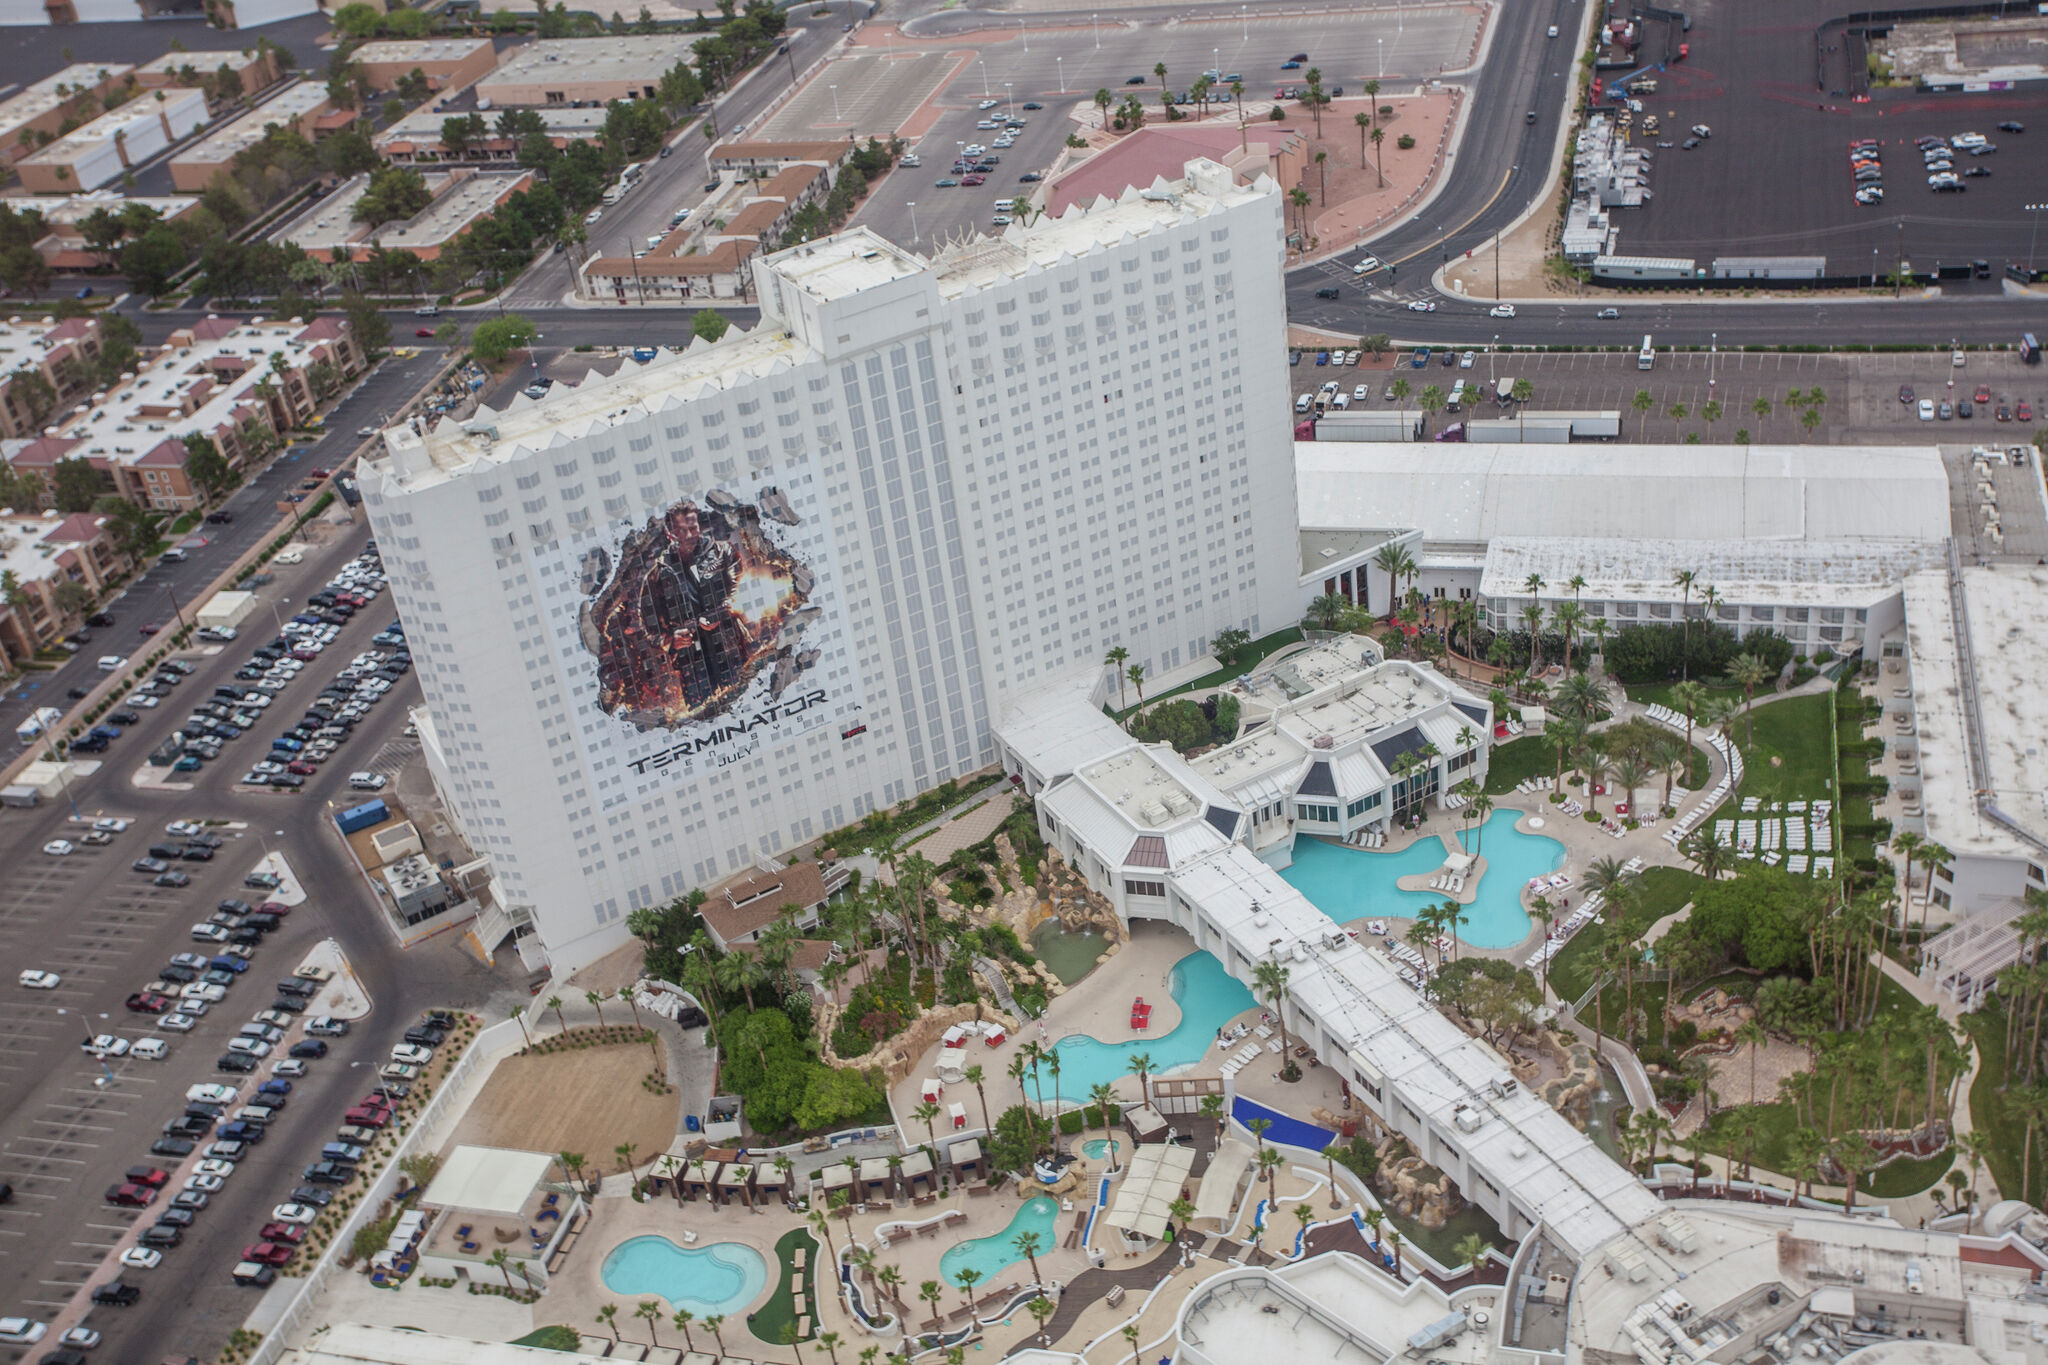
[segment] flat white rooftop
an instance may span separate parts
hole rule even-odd
[[[563,107],[547,107],[522,111],[539,117],[548,134],[552,136],[588,135],[601,129],[608,115],[605,108],[587,106],[583,108]],[[444,123],[453,115],[449,111],[423,106],[392,124],[376,135],[375,142],[381,147],[392,141],[410,140],[439,143]],[[482,113],[490,130],[486,136],[497,136],[495,117],[487,110]]]
[[[1680,602],[1684,595],[1673,579],[1681,569],[1694,570],[1728,602],[1864,605],[1878,592],[1895,588],[1908,574],[1944,565],[1946,553],[1940,540],[1699,540],[1504,536],[1489,542],[1479,591],[1490,599],[1526,597],[1528,576],[1535,573],[1554,586],[1582,575],[1588,582],[1582,594],[1595,600]]]
[[[459,61],[472,55],[477,51],[492,46],[489,39],[434,38],[414,40],[381,40],[367,43],[353,50],[350,59],[367,64],[420,63],[439,61]]]
[[[565,86],[584,82],[643,81],[650,85],[678,62],[689,59],[694,36],[642,35],[632,37],[543,40],[504,52],[497,69],[477,82],[478,93],[489,98],[495,88],[539,82],[562,82]]]
[[[2048,841],[2048,703],[2039,682],[2044,655],[2036,637],[2044,594],[2048,594],[2048,568],[2001,565],[1962,570],[1963,622],[1957,622],[1946,572],[1925,572],[1906,580],[1905,601],[1913,705],[1927,835],[1953,852],[1964,855],[2040,857],[2040,852],[1984,811],[1976,797],[2040,841]],[[1974,773],[1970,762],[1964,706],[1973,696],[1987,771]],[[1957,634],[1967,628],[1972,675],[1963,676]]]
[[[196,145],[177,153],[176,160],[183,162],[226,163],[243,151],[261,141],[270,127],[296,126],[300,120],[324,106],[330,98],[323,82],[301,81],[286,88],[260,106],[226,125]]]
[[[128,74],[136,69],[123,63],[73,63],[0,102],[0,132],[7,132],[53,111],[73,97],[83,88],[90,88],[105,80]]]

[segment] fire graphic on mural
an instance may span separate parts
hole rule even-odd
[[[815,584],[811,568],[772,538],[763,520],[793,527],[800,520],[779,488],[767,487],[754,503],[742,503],[722,490],[672,504],[623,539],[614,566],[607,550],[591,550],[582,557],[580,579],[586,599],[578,622],[583,643],[598,660],[599,704],[603,710],[645,732],[715,719],[731,710],[766,669],[769,699],[779,698],[818,659],[818,650],[801,648],[803,629],[822,614],[809,603]]]

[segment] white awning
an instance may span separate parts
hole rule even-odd
[[[1236,1204],[1239,1183],[1252,1161],[1252,1149],[1234,1138],[1226,1138],[1214,1154],[1197,1193],[1195,1219],[1214,1219],[1220,1225],[1229,1218]]]
[[[981,1156],[981,1149],[978,1141],[970,1138],[952,1144],[948,1150],[949,1160],[956,1166],[978,1161]]]
[[[933,1169],[930,1154],[920,1149],[906,1155],[900,1167],[900,1175],[906,1179],[930,1175]]]
[[[554,1160],[546,1154],[478,1146],[459,1146],[450,1154],[422,1197],[422,1203],[432,1207],[461,1209],[482,1213],[509,1215],[520,1213]]]
[[[865,1183],[883,1183],[888,1181],[891,1173],[888,1161],[884,1158],[868,1158],[861,1161],[859,1171],[859,1179]]]
[[[842,1162],[835,1162],[824,1169],[821,1185],[828,1191],[850,1187],[855,1174]]]
[[[1191,1171],[1194,1153],[1191,1148],[1175,1145],[1151,1145],[1138,1148],[1131,1157],[1128,1174],[1117,1189],[1106,1223],[1154,1240],[1163,1237],[1170,1218],[1170,1207],[1177,1199]]]
[[[1470,869],[1474,861],[1473,855],[1465,853],[1455,853],[1446,857],[1444,864],[1446,870],[1453,873],[1465,873]]]

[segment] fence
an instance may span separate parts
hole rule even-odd
[[[431,1150],[443,1136],[442,1123],[450,1127],[458,1116],[450,1114],[465,1083],[483,1067],[525,1042],[520,1023],[513,1018],[483,1029],[451,1069],[383,1168],[365,1189],[364,1196],[281,1312],[269,1324],[263,1340],[250,1357],[250,1365],[274,1365],[286,1351],[286,1342],[307,1326],[307,1314],[340,1268],[339,1261],[359,1229],[372,1220],[381,1204],[395,1192],[400,1161],[418,1151]]]

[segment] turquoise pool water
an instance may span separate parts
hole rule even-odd
[[[1397,889],[1396,878],[1429,874],[1441,867],[1447,850],[1441,840],[1431,836],[1396,853],[1367,852],[1313,839],[1296,840],[1293,865],[1280,875],[1335,921],[1346,922],[1363,917],[1413,917],[1419,909],[1442,902],[1441,894]],[[1521,904],[1521,889],[1532,877],[1556,871],[1566,859],[1563,844],[1546,836],[1522,833],[1513,828],[1520,813],[1501,809],[1487,818],[1478,845],[1488,867],[1467,910],[1469,921],[1460,931],[1462,941],[1483,948],[1509,948],[1521,942],[1530,933],[1531,921]],[[1469,832],[1463,840],[1468,848],[1475,842]]]
[[[1054,1049],[1060,1059],[1058,1094],[1063,1103],[1083,1102],[1097,1083],[1112,1082],[1133,1072],[1127,1061],[1134,1053],[1147,1053],[1152,1059],[1151,1075],[1162,1075],[1196,1062],[1213,1043],[1222,1023],[1256,1004],[1250,989],[1229,975],[1213,955],[1199,950],[1177,961],[1170,974],[1169,991],[1181,1012],[1181,1023],[1172,1031],[1155,1037],[1143,1034],[1108,1044],[1086,1035],[1070,1035],[1058,1041]],[[1053,1077],[1047,1072],[1034,1083],[1034,1094],[1041,1087],[1048,1106],[1054,1101]]]
[[[1082,1144],[1082,1154],[1092,1160],[1102,1160],[1109,1154],[1110,1140],[1105,1138],[1092,1138]]]
[[[1002,1233],[957,1244],[942,1254],[941,1271],[947,1287],[954,1287],[959,1272],[970,1268],[980,1273],[979,1286],[988,1286],[997,1274],[1011,1265],[1026,1259],[1013,1243],[1020,1232],[1031,1231],[1038,1235],[1041,1254],[1054,1246],[1053,1229],[1059,1210],[1058,1202],[1050,1197],[1038,1196],[1025,1202]]]
[[[687,1309],[702,1316],[741,1312],[766,1286],[769,1271],[764,1257],[751,1247],[733,1243],[718,1243],[699,1248],[683,1248],[663,1236],[651,1235],[632,1238],[615,1247],[601,1267],[601,1278],[611,1292],[626,1297],[653,1295],[666,1299],[672,1309]]]

